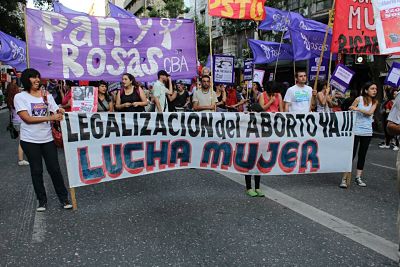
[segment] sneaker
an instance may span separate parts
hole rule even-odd
[[[47,207],[47,203],[45,202],[39,201],[39,204],[36,210],[38,212],[42,212],[46,211]]]
[[[251,189],[248,190],[246,190],[246,194],[251,197],[255,197],[259,195],[253,190]]]
[[[29,162],[25,160],[20,160],[19,162],[18,160],[18,165],[21,166],[28,166],[29,164]]]
[[[66,209],[72,209],[73,207],[69,200],[65,200],[62,204],[63,208]]]
[[[362,187],[366,187],[366,183],[362,181],[361,177],[356,177],[355,181],[357,185]]]
[[[398,151],[399,149],[399,147],[398,146],[394,146],[393,149],[393,151]]]
[[[343,177],[341,182],[339,186],[341,188],[347,188],[347,179],[344,177]]]
[[[263,190],[257,189],[255,189],[255,193],[256,192],[258,197],[265,197],[265,194],[261,191]]]
[[[390,148],[390,145],[383,144],[378,146],[380,147],[378,148],[384,148],[382,149],[386,148],[386,149]]]

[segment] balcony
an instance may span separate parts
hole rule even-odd
[[[129,11],[133,14],[134,14],[139,11],[139,10],[145,6],[145,1],[147,0],[126,0],[124,3],[125,9],[128,5],[129,7]]]

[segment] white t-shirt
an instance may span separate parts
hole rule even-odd
[[[51,142],[53,138],[51,131],[51,126],[50,122],[45,122],[34,124],[28,124],[23,121],[22,120],[20,128],[20,139],[26,142],[42,144],[43,143]],[[21,111],[27,111],[30,116],[35,117],[45,117],[47,112],[47,106],[44,102],[42,97],[35,97],[28,93],[29,92],[24,91],[16,95],[14,99],[14,105],[17,113]],[[55,102],[51,94],[47,94],[47,98],[49,105],[49,111],[56,113],[59,108]]]
[[[210,105],[218,103],[218,100],[216,96],[216,93],[210,89],[209,90],[207,93],[202,92],[204,91],[202,90],[196,90],[193,95],[193,102],[198,102],[198,105],[201,106],[210,106]],[[214,112],[214,110],[203,110],[200,112]]]
[[[162,82],[158,81],[156,81],[153,87],[153,96],[158,98],[161,106],[161,112],[168,112],[168,101],[166,101],[166,95],[169,91],[169,89],[165,87],[165,86]],[[157,106],[155,112],[159,112],[157,108]]]
[[[400,95],[399,93],[394,101],[393,106],[388,116],[388,118],[387,120],[392,122],[396,124],[400,124]]]
[[[290,103],[288,112],[306,113],[310,111],[310,107],[312,96],[312,89],[311,87],[306,85],[303,87],[297,86],[299,85],[294,85],[288,89],[285,96],[284,101]]]

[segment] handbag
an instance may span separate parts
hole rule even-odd
[[[56,147],[61,148],[63,148],[63,140],[62,136],[61,125],[59,121],[51,121],[50,123],[51,127],[51,131]],[[44,102],[47,106],[47,114],[53,115],[52,114],[54,113],[50,112],[49,111],[49,105],[47,99],[47,94],[46,92],[42,92],[42,97]]]
[[[10,113],[9,122],[9,123],[7,127],[7,131],[10,131],[10,135],[12,139],[17,139],[19,135],[19,133],[15,128],[12,122],[11,116],[12,116]]]

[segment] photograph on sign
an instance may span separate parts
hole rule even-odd
[[[234,57],[232,56],[218,55],[214,55],[213,58],[213,71],[213,79],[214,83],[233,84],[234,82]]]
[[[97,87],[89,86],[77,86],[71,88],[72,92],[72,96],[71,101],[72,111],[85,112],[97,112],[98,93],[98,89]]]
[[[265,76],[265,71],[263,70],[254,69],[253,83],[254,82],[260,82],[258,83],[263,84],[264,74]]]

